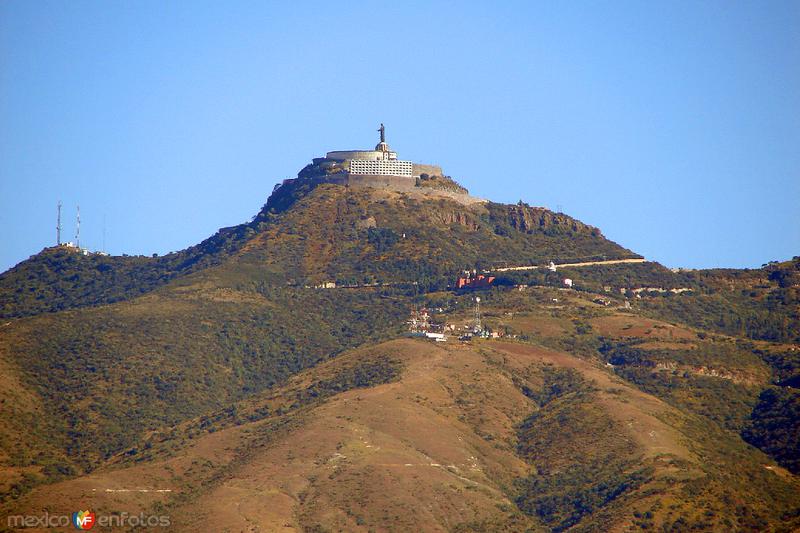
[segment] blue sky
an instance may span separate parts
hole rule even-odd
[[[59,2],[5,0],[0,9],[0,271],[55,243],[56,203],[63,200],[66,237],[74,235],[74,206],[80,203],[82,244],[101,249],[105,225],[106,249],[115,255],[165,253],[193,245],[223,227],[247,221],[263,205],[273,186],[328,150],[374,146],[378,122],[386,123],[388,141],[402,158],[439,164],[477,196],[505,202],[523,201],[563,211],[603,230],[608,238],[671,267],[753,267],[800,253],[800,2],[403,2],[401,6],[386,2]]]

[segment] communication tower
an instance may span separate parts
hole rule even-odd
[[[480,307],[480,297],[475,297],[475,332],[479,334],[482,330],[481,320]]]
[[[77,209],[76,228],[75,243],[76,247],[80,248],[80,209],[78,204]]]
[[[59,200],[57,208],[57,228],[56,226],[57,234],[57,245],[60,246],[61,244],[61,232],[62,228],[61,219],[61,212],[62,204],[60,200]]]

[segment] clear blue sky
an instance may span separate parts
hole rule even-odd
[[[0,10],[0,271],[54,243],[56,203],[63,200],[66,236],[74,235],[74,205],[81,204],[83,244],[100,249],[105,218],[108,251],[115,254],[167,253],[194,244],[223,227],[247,221],[262,206],[276,181],[295,175],[310,159],[330,150],[373,146],[379,121],[387,124],[387,139],[402,158],[437,163],[479,197],[557,208],[601,229],[610,239],[671,267],[751,267],[800,254],[800,1],[632,2],[173,2],[155,1],[113,2],[4,0]]]

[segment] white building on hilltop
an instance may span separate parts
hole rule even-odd
[[[398,159],[397,153],[391,150],[385,139],[385,126],[381,124],[380,131],[380,141],[373,150],[340,150],[327,152],[325,157],[315,158],[298,173],[297,178],[286,179],[274,187],[273,193],[279,189],[298,180],[311,180],[357,188],[364,187],[407,192],[419,190],[420,182],[430,179],[445,177],[441,167],[436,165],[418,163]],[[429,186],[426,190],[435,190]]]
[[[335,151],[327,152],[325,159],[335,161],[344,162],[350,175],[360,175],[413,177],[413,163],[409,161],[402,161],[397,159],[397,153],[391,150],[385,139],[385,126],[381,123],[380,131],[380,142],[376,145],[375,150],[365,150]]]

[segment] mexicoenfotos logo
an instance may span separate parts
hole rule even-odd
[[[95,524],[95,514],[88,510],[83,511],[79,511],[72,514],[72,522],[76,529],[83,530],[90,530]]]
[[[171,519],[169,515],[147,515],[143,513],[133,514],[125,512],[110,514],[101,514],[97,515],[89,510],[85,510],[66,515],[51,514],[47,512],[41,515],[9,515],[6,520],[6,524],[9,529],[41,528],[62,528],[67,527],[71,524],[78,530],[90,530],[96,525],[100,528],[167,528],[171,526]]]

